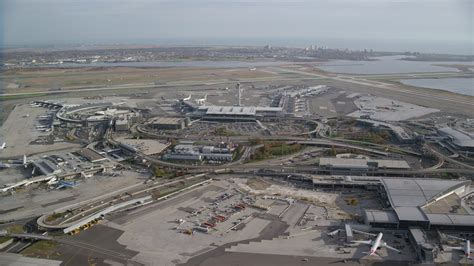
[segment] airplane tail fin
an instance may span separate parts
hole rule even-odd
[[[372,255],[379,257],[380,258],[382,257],[376,252],[372,253],[368,252],[363,252],[361,253],[369,256],[373,256]]]

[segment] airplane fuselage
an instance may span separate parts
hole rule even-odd
[[[466,240],[464,249],[466,258],[469,259],[471,259],[471,253],[470,240]]]
[[[383,233],[380,232],[377,236],[375,240],[373,241],[370,251],[370,255],[375,255],[376,250],[377,251],[381,244],[382,236],[383,238]]]

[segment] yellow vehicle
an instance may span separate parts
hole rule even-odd
[[[76,229],[68,233],[70,235],[74,235],[80,232],[80,229]]]

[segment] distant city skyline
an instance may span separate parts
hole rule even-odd
[[[402,51],[406,50],[418,51],[472,54],[474,42],[473,25],[474,6],[473,1],[465,0],[404,1],[398,0],[348,0],[282,1],[260,0],[255,1],[239,0],[216,1],[212,0],[141,0],[133,1],[111,0],[6,0],[1,5],[2,46],[26,45],[30,46],[49,45],[108,43],[118,43],[204,45],[222,44],[233,45],[277,45],[302,46],[314,44],[340,48]]]

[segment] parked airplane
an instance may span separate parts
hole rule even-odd
[[[195,100],[196,104],[200,105],[204,104],[207,99],[207,93],[203,98],[197,99]]]
[[[25,154],[23,157],[23,160],[18,160],[10,161],[7,163],[0,163],[0,168],[7,168],[23,166],[26,168],[27,168],[28,164],[27,158]]]
[[[191,94],[187,97],[182,99],[182,101],[189,101],[191,99],[192,95]]]
[[[386,244],[387,243],[382,241],[383,235],[381,232],[376,235],[359,231],[361,233],[363,233],[371,236],[375,236],[377,237],[373,240],[361,241],[352,241],[350,242],[364,244],[369,245],[371,246],[370,251],[368,254],[369,255],[375,255],[380,256],[375,252],[381,247],[385,247],[385,248],[393,250],[399,253],[401,253],[401,251],[390,246]]]
[[[464,241],[464,245],[463,246],[453,247],[448,246],[447,248],[453,250],[458,250],[464,252],[464,257],[465,255],[466,259],[472,260],[473,258],[471,257],[472,251],[470,245],[470,240],[465,239],[449,235],[446,235],[449,237],[460,240]]]
[[[57,184],[59,185],[55,188],[57,189],[68,188],[72,188],[78,185],[78,182],[74,181],[72,182],[64,181],[59,181]]]
[[[3,143],[0,147],[1,151],[2,150],[6,148],[6,144],[4,141]]]
[[[58,183],[59,182],[57,178],[55,177],[54,177],[48,181],[47,184],[48,185],[54,185]]]

